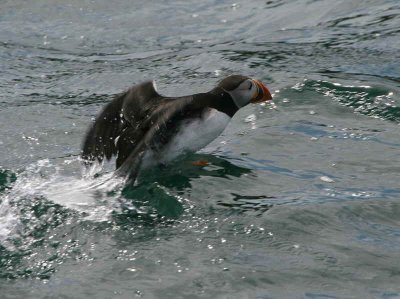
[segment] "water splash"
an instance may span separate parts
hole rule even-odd
[[[106,173],[96,178],[88,176],[84,178],[64,175],[60,166],[54,165],[49,159],[44,159],[30,165],[22,172],[18,174],[17,178],[11,185],[7,185],[7,190],[0,196],[0,216],[3,220],[0,229],[0,243],[10,249],[15,249],[14,244],[15,239],[29,231],[33,231],[36,225],[41,222],[46,217],[57,217],[55,210],[46,216],[40,213],[36,216],[34,209],[46,209],[45,206],[51,206],[68,214],[67,209],[72,213],[78,213],[82,220],[87,220],[97,222],[107,221],[113,212],[118,211],[119,207],[118,199],[124,183],[123,179],[114,177],[112,173]],[[78,159],[74,159],[72,162],[79,163]]]

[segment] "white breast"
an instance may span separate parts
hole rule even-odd
[[[177,133],[167,145],[165,149],[158,155],[151,153],[145,155],[143,166],[146,167],[151,165],[153,161],[157,163],[164,163],[172,160],[185,152],[195,152],[203,148],[220,135],[228,124],[231,118],[227,115],[214,109],[211,109],[204,113],[202,118],[194,119],[188,119],[187,121],[183,121]]]

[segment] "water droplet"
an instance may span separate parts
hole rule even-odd
[[[143,294],[141,291],[137,290],[135,292],[136,297],[141,297]]]
[[[254,122],[256,119],[256,115],[254,114],[250,114],[252,115],[247,116],[244,121],[244,122],[248,123],[250,122]]]
[[[333,179],[327,176],[322,176],[321,175],[320,180],[328,183],[332,183],[335,182]]]

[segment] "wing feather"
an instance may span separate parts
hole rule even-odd
[[[150,103],[161,96],[155,91],[153,83],[150,81],[133,86],[127,91],[119,95],[108,104],[96,118],[93,124],[86,135],[83,145],[81,155],[86,164],[91,164],[97,160],[100,164],[105,158],[108,160],[119,153],[115,141],[127,126],[135,127],[142,122],[141,118],[146,114],[146,110]]]
[[[87,164],[91,164],[96,160],[102,162],[105,156],[108,160],[109,159],[118,152],[114,141],[118,137],[119,133],[124,127],[124,123],[121,117],[121,109],[125,94],[122,95],[118,96],[104,108],[95,120],[87,133],[83,144],[81,156]]]
[[[168,98],[160,96],[156,91],[152,82],[147,82],[134,86],[126,92],[118,96],[106,106],[98,116],[86,135],[84,141],[81,155],[86,164],[89,165],[96,161],[101,163],[105,158],[108,160],[117,155],[116,165],[117,169],[116,174],[125,176],[128,175],[131,179],[136,177],[146,150],[154,143],[154,139],[161,130],[165,129],[167,123],[173,116],[187,108],[193,101],[193,97]]]
[[[186,98],[175,99],[171,99],[166,105],[162,105],[162,108],[158,107],[146,118],[145,123],[150,124],[146,128],[146,132],[140,140],[135,137],[130,137],[137,141],[132,149],[131,144],[122,144],[117,146],[120,147],[124,154],[118,157],[117,161],[118,167],[116,174],[122,176],[128,176],[131,181],[135,180],[142,162],[142,160],[147,150],[153,145],[154,141],[157,137],[157,134],[166,128],[168,121],[172,119],[176,114],[181,112],[190,105],[192,101],[192,97],[184,97]],[[125,138],[122,140],[131,140]],[[129,131],[126,136],[129,136]]]

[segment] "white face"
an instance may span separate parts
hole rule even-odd
[[[255,97],[258,92],[258,89],[255,82],[251,79],[247,79],[241,83],[237,88],[233,90],[228,92],[231,96],[238,108],[241,108],[245,106],[250,103],[251,99]]]

